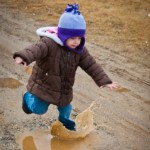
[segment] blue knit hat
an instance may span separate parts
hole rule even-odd
[[[68,5],[65,10],[65,11],[61,16],[59,20],[58,27],[58,35],[61,40],[66,47],[70,50],[79,54],[81,54],[82,53],[85,42],[85,38],[84,38],[86,30],[86,24],[84,18],[81,14],[78,9],[80,9],[79,8],[78,4],[68,4]],[[73,49],[67,46],[66,44],[66,40],[72,37],[81,37],[81,42],[77,49]]]

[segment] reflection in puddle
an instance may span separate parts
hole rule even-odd
[[[32,66],[28,66],[28,68],[27,66],[25,70],[27,73],[28,74],[30,75],[32,72]]]
[[[115,91],[119,92],[129,92],[130,90],[126,88],[121,87]]]
[[[89,135],[82,139],[74,140],[64,140],[51,136],[49,130],[48,131],[40,130],[36,130],[32,132],[25,133],[19,137],[18,136],[17,142],[21,148],[21,150],[86,150],[91,149],[98,148],[98,146],[101,142],[102,139],[94,132],[90,133]]]
[[[24,138],[22,145],[23,143],[23,150],[37,150],[34,143],[33,138],[32,136],[26,136],[28,137]]]
[[[93,139],[88,136],[87,137],[83,139],[73,140],[61,140],[57,138],[52,138],[51,141],[51,150],[59,150],[57,149],[62,150],[88,150],[93,144],[91,140]]]
[[[22,85],[24,85],[17,80],[12,78],[0,78],[0,87],[3,88],[17,88]]]

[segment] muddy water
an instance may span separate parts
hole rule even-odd
[[[28,66],[27,68],[26,66],[25,72],[30,75],[32,72],[32,66]]]
[[[3,88],[9,88],[13,89],[18,88],[18,87],[24,85],[17,80],[18,79],[10,78],[0,78],[0,87]],[[25,72],[30,75],[32,72],[32,68],[33,67],[29,66],[27,68],[26,66]]]
[[[82,113],[78,114],[75,120],[76,124],[76,131],[71,131],[65,128],[59,121],[55,121],[51,126],[49,130],[45,131],[41,130],[37,130],[33,132],[26,133],[17,139],[18,143],[22,149],[23,150],[59,150],[86,150],[92,148],[90,147],[94,147],[99,144],[100,140],[97,134],[93,132],[90,131],[93,131],[93,107],[95,103],[96,102],[92,102],[92,104],[85,110]]]
[[[3,88],[11,88],[12,89],[17,88],[22,85],[24,85],[17,80],[12,78],[0,78],[0,87]]]
[[[93,132],[91,133],[87,136],[85,138],[73,140],[63,140],[52,136],[49,131],[40,130],[36,130],[32,132],[27,132],[23,134],[17,138],[17,142],[22,150],[83,150],[92,149],[96,148],[96,145],[100,145],[99,144],[102,140],[100,138],[97,133]]]
[[[94,123],[93,120],[94,110],[93,112],[95,101],[93,101],[90,106],[81,113],[76,116],[75,121],[76,127],[76,131],[71,131],[65,128],[61,122],[57,121],[53,122],[51,128],[51,134],[55,136],[63,139],[68,139],[66,140],[70,139],[70,140],[83,138],[87,135],[94,129],[93,124]]]
[[[121,93],[124,92],[129,92],[130,90],[126,88],[122,87],[118,88],[116,91]]]
[[[22,145],[23,143],[23,149],[26,150],[30,150],[28,149],[32,150],[36,150],[36,145],[35,147],[34,141],[32,136],[26,136],[28,137],[24,138]]]

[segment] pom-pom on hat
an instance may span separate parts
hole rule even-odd
[[[58,35],[61,40],[66,47],[74,52],[79,53],[79,54],[82,53],[85,42],[85,38],[84,38],[86,30],[86,24],[84,18],[79,11],[79,7],[78,4],[68,4],[68,5],[65,10],[65,11],[61,16],[59,20],[58,27]],[[81,37],[81,42],[77,49],[73,49],[67,46],[66,44],[66,40],[72,37]]]

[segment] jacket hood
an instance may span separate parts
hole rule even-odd
[[[58,36],[57,27],[42,27],[36,30],[37,35],[42,36],[44,36],[50,38],[56,42],[58,44],[62,46],[64,46],[63,42],[62,42]]]

